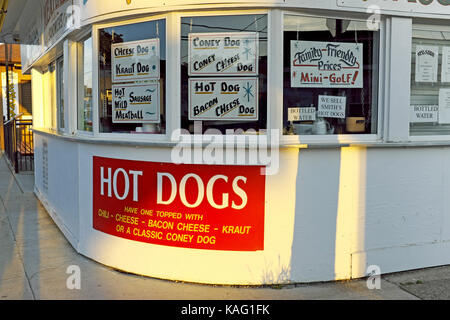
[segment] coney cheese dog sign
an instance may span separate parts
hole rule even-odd
[[[204,75],[231,75],[256,76],[258,73],[259,44],[258,39],[258,33],[254,32],[240,32],[238,33],[190,33],[188,37],[189,43],[189,75]]]

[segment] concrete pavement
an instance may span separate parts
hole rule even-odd
[[[0,299],[35,299],[39,300],[56,299],[110,299],[114,300],[118,299],[193,300],[256,300],[351,299],[380,300],[450,299],[450,267],[442,267],[388,275],[382,277],[380,290],[368,290],[365,280],[280,286],[252,287],[213,286],[169,281],[127,274],[102,265],[79,254],[69,244],[33,193],[34,178],[32,174],[13,174],[4,157],[0,154]],[[81,289],[68,289],[66,283],[69,276],[67,269],[71,265],[79,266],[81,273]]]

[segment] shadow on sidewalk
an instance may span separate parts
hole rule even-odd
[[[24,178],[19,175],[14,175],[4,155],[0,155],[0,271],[0,299],[34,299],[35,295],[30,284],[30,279],[33,275],[27,274],[26,265],[31,262],[38,265],[40,264],[39,250],[36,250],[34,255],[30,255],[31,251],[27,250],[27,246],[32,245],[36,248],[39,248],[39,203],[32,191],[31,183],[34,179],[34,175],[28,172]],[[19,183],[17,179],[22,179],[24,183]]]

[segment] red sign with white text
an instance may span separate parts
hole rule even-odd
[[[248,251],[264,250],[264,240],[265,176],[261,174],[263,167],[257,166],[190,165],[93,157],[93,225],[94,229],[119,237],[142,242],[177,247],[215,250]]]

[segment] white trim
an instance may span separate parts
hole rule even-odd
[[[92,128],[94,136],[97,136],[99,133],[99,107],[100,102],[99,82],[99,33],[97,29],[93,25],[93,30],[91,34],[92,48],[92,107],[91,105],[92,111]]]
[[[181,16],[176,13],[171,13],[166,20],[166,94],[166,107],[165,111],[166,119],[166,134],[165,136],[168,141],[172,140],[172,133],[181,128],[181,44]],[[168,94],[167,88],[171,88],[171,94]]]
[[[93,132],[95,137],[109,138],[114,139],[129,139],[131,138],[135,140],[154,140],[158,141],[163,140],[168,140],[167,134],[168,130],[169,99],[168,88],[173,88],[172,83],[168,81],[168,73],[169,65],[174,65],[169,61],[170,52],[172,51],[168,44],[169,35],[168,34],[168,21],[169,14],[165,14],[161,15],[154,15],[141,18],[128,19],[123,21],[107,23],[95,24],[94,23],[92,32],[93,50],[93,128]],[[166,71],[164,95],[165,95],[165,109],[164,111],[166,119],[165,128],[166,126],[166,133],[149,134],[133,133],[129,133],[101,132],[99,124],[100,92],[100,88],[99,63],[98,59],[99,53],[99,30],[101,29],[147,22],[148,22],[158,20],[165,20],[166,28],[165,32],[166,36],[166,64]]]

